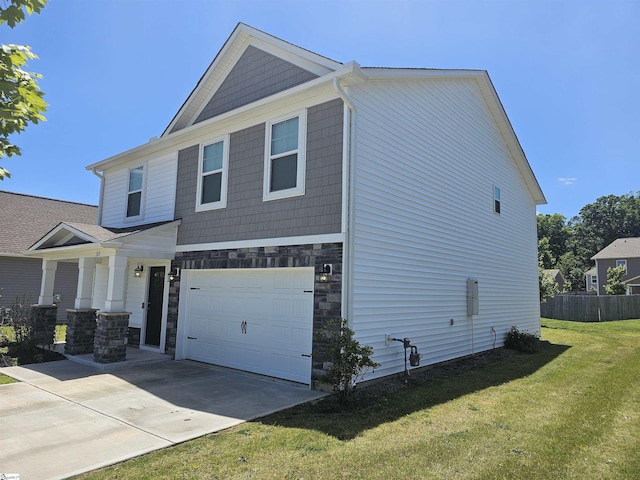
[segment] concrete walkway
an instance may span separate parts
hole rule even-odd
[[[0,473],[20,474],[22,480],[63,478],[114,463],[210,433],[215,432],[270,413],[322,397],[323,393],[310,390],[303,386],[256,375],[191,362],[173,361],[134,366],[106,372],[68,361],[60,361],[27,366],[3,368],[1,372],[21,382],[0,386]]]

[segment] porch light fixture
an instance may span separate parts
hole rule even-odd
[[[328,282],[329,279],[332,274],[332,264],[323,264],[320,275],[319,280],[321,282]]]
[[[142,272],[144,271],[144,267],[143,267],[142,263],[138,262],[136,267],[134,270],[134,277],[138,278],[142,276]]]
[[[179,278],[180,274],[180,268],[175,267],[177,268],[172,269],[170,273],[169,274],[169,281],[172,282],[178,278]]]

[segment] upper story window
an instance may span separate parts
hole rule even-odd
[[[502,213],[501,212],[500,188],[496,186],[494,186],[494,212],[498,214]]]
[[[196,211],[202,211],[226,207],[228,168],[228,136],[209,143],[202,144],[200,148],[199,161],[199,169],[197,191]]]
[[[627,272],[627,261],[625,260],[616,260],[616,267],[624,266],[625,275]]]
[[[304,194],[306,136],[306,113],[302,112],[295,116],[273,122],[267,123],[265,158],[264,200],[270,200]]]
[[[591,277],[591,283],[593,284],[597,284],[597,277],[598,276],[594,275],[589,276]]]
[[[138,217],[141,215],[142,201],[143,186],[144,166],[139,166],[141,167],[134,168],[129,171],[128,191],[127,198],[127,205],[126,216],[127,218]]]

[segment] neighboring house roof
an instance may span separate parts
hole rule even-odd
[[[564,279],[564,277],[559,269],[544,269],[543,272],[546,275],[548,275],[555,279],[559,274],[561,278]]]
[[[593,260],[614,259],[636,258],[640,258],[640,237],[631,237],[629,238],[619,238],[590,258]]]
[[[79,222],[87,224],[96,223],[98,207],[96,206],[66,201],[4,191],[0,191],[0,256],[21,256],[30,246],[62,221]]]
[[[597,271],[596,267],[594,267],[585,272],[585,275],[591,275],[595,276],[597,275]]]

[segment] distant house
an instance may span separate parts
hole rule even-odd
[[[0,191],[0,307],[8,307],[15,302],[17,297],[26,296],[27,300],[37,304],[41,286],[42,272],[42,259],[24,256],[25,251],[62,221],[69,221],[85,223],[95,223],[97,218],[97,206],[88,205],[22,194]],[[66,308],[73,308],[76,293],[78,272],[77,262],[61,262],[55,273],[55,292],[58,299],[58,322],[63,322],[66,317]]]
[[[598,286],[598,280],[597,271],[596,267],[594,267],[585,272],[585,283],[587,291],[596,290],[597,292]]]
[[[323,372],[322,348],[312,339],[332,318],[346,317],[359,342],[373,346],[379,366],[367,379],[403,372],[406,362],[404,337],[421,350],[423,366],[502,346],[511,325],[538,334],[540,330],[535,206],[546,202],[486,71],[362,67],[355,62],[339,63],[240,23],[160,138],[86,167],[102,176],[99,227],[64,223],[33,245],[29,254],[43,258],[46,265],[70,259],[79,262],[79,288],[73,315],[96,326],[94,360],[100,363],[126,360],[126,344],[175,356],[282,378],[310,385]],[[53,290],[45,277],[40,297],[43,308],[49,304]]]
[[[559,292],[563,292],[566,281],[562,273],[559,269],[543,269],[543,274],[553,279],[557,286]]]
[[[599,295],[606,295],[604,287],[607,282],[607,270],[612,267],[624,266],[626,273],[623,278],[623,282],[627,287],[627,294],[640,294],[640,237],[634,237],[630,238],[621,238],[616,240],[593,256],[591,259],[596,261],[597,289]]]

